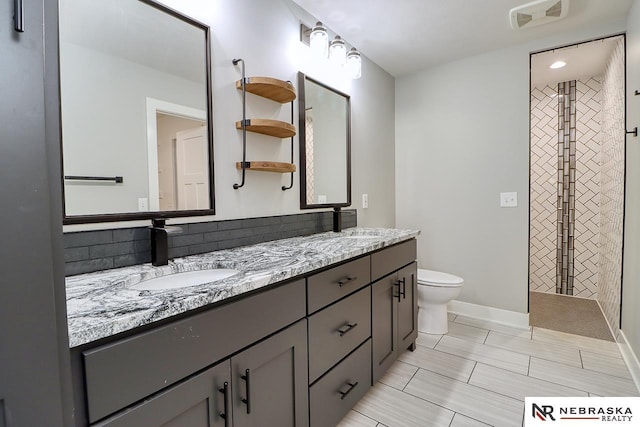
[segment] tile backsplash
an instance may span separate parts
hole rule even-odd
[[[313,234],[332,230],[332,211],[325,211],[290,215],[239,219],[177,225],[182,229],[182,233],[169,236],[169,257],[173,258],[248,245],[274,240]],[[65,273],[67,276],[151,262],[149,230],[146,226],[134,228],[64,233],[64,244]],[[357,226],[357,211],[354,209],[342,210],[343,220],[343,229]]]

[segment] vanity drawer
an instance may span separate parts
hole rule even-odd
[[[308,300],[308,312],[312,313],[360,288],[370,282],[370,257],[366,256],[311,276],[307,278]]]
[[[302,279],[236,301],[144,333],[83,352],[89,421],[94,422],[166,387],[295,322],[305,316],[305,287]]]
[[[310,388],[310,427],[334,427],[365,394],[371,388],[371,341],[370,339],[329,372]]]
[[[382,250],[371,255],[371,280],[374,281],[401,268],[410,263],[416,260],[417,256],[416,239],[411,239],[411,240],[403,242]]]
[[[316,313],[309,318],[309,382],[313,382],[332,366],[352,351],[371,335],[371,287],[367,286],[366,288]]]

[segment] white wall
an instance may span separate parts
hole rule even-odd
[[[299,17],[306,18],[307,25],[316,21],[289,0],[218,0],[214,2],[203,0],[164,0],[166,4],[211,26],[212,39],[212,60],[214,103],[214,134],[216,216],[176,220],[172,222],[184,222],[196,220],[214,220],[299,213],[299,177],[296,171],[293,189],[285,192],[279,188],[290,181],[288,175],[248,172],[245,188],[234,190],[231,185],[241,180],[234,163],[242,159],[241,133],[235,129],[235,121],[241,119],[241,92],[235,88],[235,81],[240,78],[240,68],[231,64],[234,58],[245,58],[248,76],[269,76],[292,81],[297,87],[297,72],[302,71],[351,95],[352,117],[352,178],[354,199],[359,200],[360,192],[368,192],[370,199],[369,210],[359,212],[359,224],[365,226],[395,226],[395,208],[393,159],[394,155],[394,78],[364,57],[362,79],[351,82],[330,77],[326,71],[314,68],[305,58],[305,48],[299,43]],[[280,140],[255,134],[248,134],[248,160],[289,161],[289,140]],[[289,107],[248,94],[248,116],[289,120]],[[66,231],[83,229],[147,224],[147,222],[64,227]],[[295,142],[295,163],[299,162],[297,136]],[[295,112],[297,126],[297,102]]]
[[[623,271],[622,308],[622,330],[636,355],[640,357],[640,291],[640,225],[640,171],[638,167],[640,163],[640,138],[634,138],[628,135],[626,145],[626,184],[625,229]],[[640,96],[635,96],[634,92],[640,89],[640,0],[635,0],[627,19],[627,121],[626,128],[631,129],[640,125]]]
[[[397,227],[422,229],[418,241],[419,267],[446,271],[462,276],[466,282],[459,300],[523,313],[528,311],[527,300],[529,157],[529,52],[563,45],[624,31],[623,21],[588,30],[564,34],[511,48],[494,51],[446,64],[396,80],[396,167]],[[499,193],[503,191],[517,191],[519,206],[515,208],[499,208]]]
[[[65,212],[76,215],[100,213],[133,212],[138,211],[138,198],[148,198],[146,97],[150,97],[202,110],[206,109],[206,98],[204,85],[91,49],[69,43],[62,43],[60,48],[61,62],[61,73],[64,163],[65,175],[104,176],[123,176],[124,182],[118,185],[92,182],[65,181]]]

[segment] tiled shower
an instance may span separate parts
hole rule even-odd
[[[530,286],[531,291],[562,294],[597,300],[613,330],[617,332],[621,291],[622,227],[624,200],[624,39],[617,41],[603,74],[532,88],[531,95]]]

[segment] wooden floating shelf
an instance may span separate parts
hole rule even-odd
[[[296,171],[296,165],[291,163],[287,163],[266,161],[248,161],[246,165],[245,169],[250,170],[271,172],[280,173],[288,173]],[[242,162],[236,162],[236,169],[242,169]]]
[[[247,119],[246,129],[249,131],[266,135],[282,138],[292,137],[296,135],[296,130],[295,126],[289,123],[276,120],[266,119]],[[242,129],[242,121],[236,121],[236,128],[240,130]]]
[[[295,89],[291,83],[277,79],[266,77],[248,77],[245,82],[245,87],[246,91],[272,100],[283,104],[289,102],[293,101],[296,97]],[[242,89],[242,80],[238,80],[236,83],[236,88],[240,90]]]

